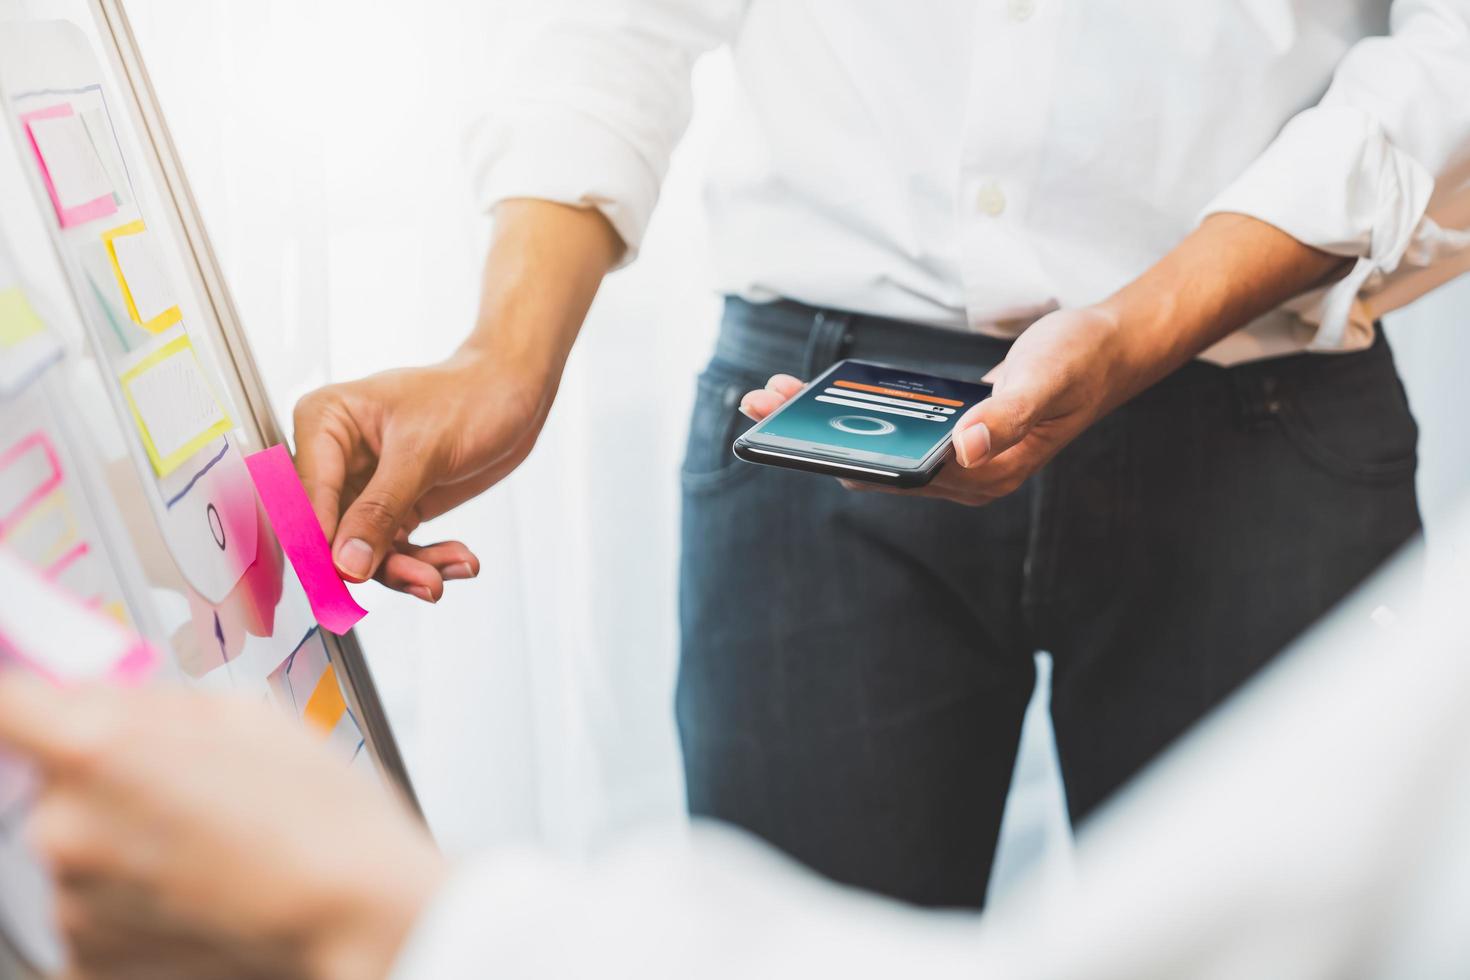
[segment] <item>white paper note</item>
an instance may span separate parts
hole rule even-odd
[[[206,378],[187,336],[182,335],[147,356],[121,377],[123,388],[151,461],[160,476],[169,474],[195,452],[233,427]]]
[[[106,171],[114,197],[119,207],[127,205],[131,200],[129,183],[112,128],[103,110],[99,107],[94,107],[81,112],[80,116],[97,155]]]
[[[149,324],[165,314],[176,305],[172,292],[150,233],[146,232],[115,237],[113,244],[117,259],[141,323]]]
[[[126,660],[139,641],[124,627],[104,615],[78,615],[78,602],[6,549],[0,549],[0,651],[40,668],[63,683],[91,680],[106,676],[115,665]]]
[[[51,118],[37,118],[28,124],[43,159],[60,203],[66,208],[77,207],[113,193],[112,183],[81,117],[76,114]]]

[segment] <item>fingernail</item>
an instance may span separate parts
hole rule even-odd
[[[413,586],[408,589],[408,593],[421,600],[434,605],[436,601],[428,588],[421,586]]]
[[[956,457],[962,467],[971,468],[983,462],[990,452],[991,442],[989,430],[983,423],[977,423],[958,434],[955,438]]]
[[[347,541],[339,548],[336,557],[336,564],[340,572],[353,579],[364,580],[371,576],[373,563],[373,550],[367,542],[355,538]]]
[[[475,578],[476,574],[474,568],[468,563],[457,563],[441,570],[441,575],[444,580],[463,580]]]

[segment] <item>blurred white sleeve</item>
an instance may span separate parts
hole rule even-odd
[[[601,210],[627,245],[624,261],[631,261],[640,246],[673,150],[688,124],[691,110],[691,70],[699,55],[732,39],[743,16],[747,0],[563,0],[522,38],[514,38],[488,113],[471,126],[468,147],[478,201],[485,211],[507,198],[534,198]]]
[[[421,920],[404,951],[392,980],[454,980],[461,977],[532,978],[596,977],[600,980],[736,980],[841,976],[848,978],[922,976],[927,980],[972,979],[978,923],[973,915],[918,912],[822,882],[743,834],[714,827],[697,827],[686,836],[650,838],[588,865],[573,865],[530,850],[488,855],[462,867]]]
[[[1217,980],[1291,977],[1295,980],[1434,980],[1470,974],[1470,709],[1470,564],[1449,566],[1426,586],[1418,555],[1411,553],[1359,593],[1129,787],[1081,836],[1075,882],[1063,888],[1044,881],[1010,892],[983,917],[919,912],[826,884],[742,835],[699,827],[686,839],[651,840],[587,865],[568,865],[531,853],[501,853],[464,867],[421,919],[403,952],[394,980],[594,978],[598,980],[775,980],[820,977],[945,980]],[[1448,554],[1470,554],[1470,510],[1441,532]]]
[[[1391,308],[1362,300],[1427,267],[1441,266],[1440,276],[1416,276],[1417,292],[1397,291],[1394,305],[1401,305],[1470,265],[1470,0],[1397,0],[1391,7],[1391,34],[1362,40],[1349,49],[1321,103],[1295,116],[1260,158],[1206,208],[1205,213],[1234,212],[1256,217],[1317,248],[1359,260],[1343,280],[1292,305],[1306,320],[1320,324],[1312,348],[1326,351],[1351,346],[1350,324],[1362,339],[1373,318]]]

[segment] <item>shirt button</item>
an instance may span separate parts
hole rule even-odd
[[[1035,12],[1036,0],[1009,0],[1008,11],[1011,19],[1016,22],[1023,22],[1029,19]]]
[[[987,182],[980,187],[976,194],[975,203],[979,211],[991,217],[998,217],[1005,211],[1007,204],[1006,198],[999,185],[993,182]]]

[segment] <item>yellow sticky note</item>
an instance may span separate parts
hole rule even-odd
[[[59,488],[53,491],[8,530],[0,521],[0,540],[19,554],[41,567],[49,567],[80,542],[81,535],[64,489]]]
[[[182,321],[181,311],[170,299],[168,280],[164,272],[150,233],[142,220],[136,220],[103,233],[102,239],[106,247],[111,267],[124,299],[130,318],[141,327],[153,333],[160,333]]]
[[[103,610],[117,622],[124,626],[131,626],[131,620],[125,605],[120,601],[113,601],[103,606]]]
[[[334,666],[328,665],[319,680],[303,712],[303,717],[306,722],[324,733],[329,733],[334,730],[346,712],[346,706],[337,679]]]
[[[120,376],[121,386],[132,417],[153,467],[159,476],[167,476],[202,448],[233,428],[233,424],[214,393],[187,335],[181,335],[145,357]]]
[[[13,287],[0,291],[0,348],[11,348],[30,338],[43,332],[45,328],[21,287]]]

